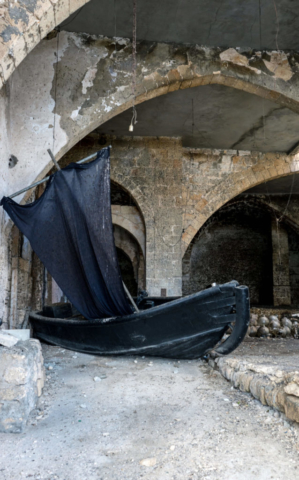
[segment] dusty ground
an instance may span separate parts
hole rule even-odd
[[[0,458],[0,479],[5,480],[11,479],[108,480],[116,479],[181,480],[247,480],[252,479],[297,480],[299,475],[298,460],[299,449],[297,424],[291,425],[274,410],[264,407],[249,395],[234,389],[219,373],[214,371],[202,361],[180,362],[158,359],[122,357],[114,358],[92,356],[79,354],[54,347],[44,346],[44,352],[47,376],[46,386],[38,409],[33,414],[26,432],[22,434],[0,434],[1,449]]]

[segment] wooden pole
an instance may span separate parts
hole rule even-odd
[[[123,286],[127,295],[129,298],[134,308],[137,313],[139,312],[139,310],[130,293],[124,282],[123,281]]]
[[[51,150],[52,149],[49,149],[47,150],[54,164],[58,171],[62,169],[61,168],[56,160],[54,155]]]
[[[39,181],[34,183],[27,187],[13,194],[8,196],[8,198],[13,198],[43,183],[44,183],[49,180],[50,176],[48,176],[43,179]],[[84,158],[76,163],[80,164],[92,159],[92,158],[96,156],[98,152],[95,152],[95,153],[89,156]],[[104,147],[107,148],[112,148],[111,144],[109,147]],[[60,169],[59,164],[58,166],[59,168],[57,169]],[[51,153],[53,156],[52,152]]]

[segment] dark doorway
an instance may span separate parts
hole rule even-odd
[[[226,205],[213,215],[207,223],[198,233],[184,259],[183,268],[184,274],[183,291],[185,295],[202,289],[214,282],[219,283],[224,283],[234,279],[240,283],[249,286],[251,303],[267,305],[273,304],[272,244],[271,237],[271,216],[266,210],[244,202]]]

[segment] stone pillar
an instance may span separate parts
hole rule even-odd
[[[284,305],[290,305],[291,303],[290,276],[289,278],[289,257],[288,234],[287,232],[281,223],[277,223],[274,218],[272,221],[272,242],[273,274],[273,298],[275,306]]]
[[[153,152],[154,154],[154,161],[151,176],[148,180],[151,185],[149,185],[148,200],[150,205],[151,217],[147,223],[146,246],[146,287],[150,295],[157,296],[182,296],[182,263],[181,258],[182,214],[181,200],[182,192],[182,162],[179,148],[172,144]]]

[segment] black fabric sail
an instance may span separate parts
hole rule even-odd
[[[110,182],[110,149],[106,148],[98,152],[95,160],[87,164],[79,164],[73,163],[52,175],[47,183],[45,191],[41,197],[31,204],[19,205],[9,197],[2,197],[1,204],[18,228],[29,240],[33,249],[67,297],[80,312],[88,319],[92,319],[125,315],[133,312],[124,292],[114,241],[111,213]]]

